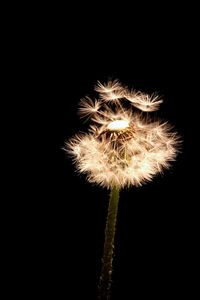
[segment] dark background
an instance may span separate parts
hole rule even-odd
[[[71,160],[63,150],[65,141],[79,131],[86,129],[77,115],[78,100],[86,95],[94,96],[94,86],[97,80],[105,82],[109,79],[118,79],[123,83],[138,90],[150,93],[157,91],[165,99],[157,115],[173,124],[183,140],[181,151],[171,168],[156,178],[150,183],[138,188],[121,191],[117,229],[113,279],[113,299],[142,299],[147,296],[156,299],[173,296],[186,295],[191,299],[196,286],[195,272],[197,255],[197,197],[195,193],[194,173],[196,164],[195,147],[195,114],[197,102],[196,83],[196,48],[195,23],[187,22],[188,15],[194,20],[192,11],[162,7],[156,9],[123,7],[116,4],[117,8],[100,7],[85,11],[78,4],[78,10],[46,8],[34,18],[29,33],[30,38],[27,47],[30,51],[27,68],[32,68],[32,91],[40,115],[34,119],[34,126],[40,131],[39,121],[41,121],[41,143],[38,148],[42,157],[41,169],[37,170],[40,186],[37,197],[27,205],[28,214],[33,220],[29,235],[31,253],[27,263],[27,272],[33,271],[30,283],[29,294],[51,295],[54,299],[95,299],[100,267],[104,236],[104,230],[109,192],[86,181],[85,176],[77,174]]]

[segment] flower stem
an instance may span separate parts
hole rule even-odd
[[[112,278],[112,266],[114,247],[114,242],[116,227],[117,216],[119,197],[119,188],[115,187],[111,188],[108,210],[107,217],[105,233],[104,249],[102,261],[102,265],[101,274],[99,282],[98,299],[101,300],[109,300],[110,298],[110,293]]]

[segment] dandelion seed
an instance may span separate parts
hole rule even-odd
[[[100,108],[101,105],[99,101],[95,100],[94,101],[90,98],[88,97],[86,97],[82,99],[81,100],[79,104],[79,115],[82,117],[90,116],[95,114],[96,113],[97,113]]]
[[[117,80],[113,80],[115,81],[108,81],[108,83],[107,84],[103,84],[98,81],[96,87],[95,85],[95,90],[100,93],[110,93],[110,92],[122,90],[122,87],[119,81]]]
[[[146,112],[150,112],[155,111],[159,109],[159,105],[164,101],[160,99],[158,95],[148,95],[140,92],[130,91],[129,93],[129,91],[125,93],[125,98],[130,101],[133,105],[134,106],[141,110]]]

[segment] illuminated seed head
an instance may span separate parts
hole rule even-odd
[[[162,101],[158,96],[150,96],[140,92],[130,91],[116,80],[103,85],[99,82],[95,89],[100,94],[99,99],[95,100],[88,98],[81,100],[79,112],[82,116],[91,117],[90,122],[89,133],[76,136],[66,143],[67,150],[73,157],[79,172],[86,174],[89,182],[95,183],[108,188],[115,186],[122,188],[128,186],[137,186],[152,180],[155,175],[170,166],[171,161],[175,160],[177,154],[180,141],[178,135],[172,131],[168,123],[159,121],[152,121],[150,117],[144,114],[147,112],[152,112],[158,109]]]

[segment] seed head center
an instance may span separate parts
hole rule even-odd
[[[129,122],[126,120],[117,120],[110,122],[107,127],[108,130],[113,131],[120,131],[125,129],[129,127]]]

